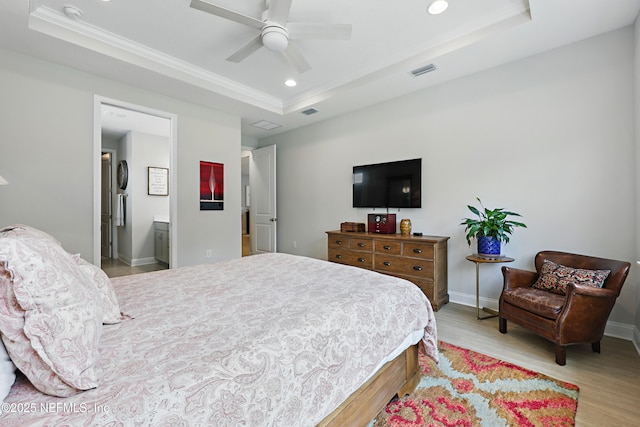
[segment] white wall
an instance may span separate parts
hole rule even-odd
[[[118,246],[119,256],[131,265],[141,265],[155,262],[155,244],[154,217],[170,219],[170,196],[160,196],[148,195],[148,167],[155,167],[170,168],[170,151],[169,138],[137,132],[129,132],[127,139],[131,154],[128,160],[129,177],[127,189],[123,192],[128,195],[126,200],[127,220],[125,227],[118,227],[119,232],[130,234],[129,238],[123,241],[130,241],[130,247]]]
[[[464,258],[473,251],[466,244],[460,220],[470,214],[465,207],[479,196],[487,207],[504,207],[522,214],[529,229],[517,229],[503,252],[515,258],[514,267],[533,268],[533,257],[538,250],[553,249],[635,261],[634,150],[633,31],[627,28],[428,89],[373,107],[260,141],[260,146],[278,145],[278,250],[326,259],[326,230],[338,229],[342,221],[366,222],[367,210],[351,208],[351,174],[353,165],[421,157],[423,161],[423,209],[403,210],[398,217],[411,219],[414,231],[449,236],[449,291],[453,301],[475,304],[475,266]],[[636,313],[636,277],[630,277],[610,319],[614,332],[630,338]],[[481,295],[484,305],[496,306],[502,285],[500,265],[481,266]]]
[[[11,184],[2,188],[0,208],[0,225],[26,223],[49,232],[57,238],[69,252],[80,254],[92,261],[93,243],[93,116],[94,94],[177,115],[177,166],[172,173],[177,173],[177,188],[172,189],[172,195],[177,197],[177,218],[171,218],[178,232],[177,247],[179,258],[175,267],[241,256],[240,213],[240,118],[112,81],[103,78],[6,50],[0,51],[0,172]],[[219,162],[225,164],[225,211],[199,211],[199,160]],[[213,258],[205,258],[206,249],[212,249]]]

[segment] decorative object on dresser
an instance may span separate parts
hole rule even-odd
[[[365,224],[363,223],[351,222],[343,222],[342,224],[341,222],[340,230],[343,232],[365,232]]]
[[[336,231],[327,231],[328,237],[328,260],[334,262],[359,267],[402,278],[410,281],[417,285],[427,297],[436,311],[449,301],[448,288],[448,279],[447,242],[450,237],[442,236],[404,236],[400,235],[347,232]]]
[[[406,219],[402,219],[400,223],[400,227],[401,235],[405,235],[407,236],[411,235],[411,231],[412,227],[411,221],[412,220],[404,218]]]
[[[372,233],[391,234],[396,234],[396,214],[368,214],[368,231]]]
[[[508,220],[508,216],[516,216],[520,217],[521,215],[515,212],[507,211],[502,208],[488,209],[484,207],[480,199],[476,198],[479,203],[482,210],[470,205],[467,206],[469,210],[477,216],[477,218],[464,218],[460,225],[465,225],[466,239],[470,247],[472,238],[477,238],[477,253],[481,256],[499,256],[501,252],[500,248],[501,242],[508,243],[509,237],[515,227],[527,227],[524,223]]]

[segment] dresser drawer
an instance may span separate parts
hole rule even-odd
[[[369,239],[350,238],[349,241],[349,248],[353,250],[358,250],[372,252],[373,250],[373,240]]]
[[[402,243],[398,241],[374,240],[374,249],[376,253],[387,254],[400,255],[402,248]]]
[[[403,257],[376,254],[374,269],[378,271],[401,275],[416,276],[429,278],[433,278],[434,268],[434,264],[432,260],[414,259]]]
[[[436,302],[430,300],[436,295],[434,289],[435,283],[433,280],[425,279],[421,279],[413,277],[407,276],[400,275],[396,276],[412,282],[420,288],[423,292],[429,299],[433,306]]]
[[[341,248],[348,249],[349,247],[349,237],[335,236],[330,235],[328,241],[328,247],[331,248]]]
[[[413,257],[427,259],[434,259],[434,249],[433,245],[429,244],[409,242],[404,242],[403,247],[403,255],[409,257]]]
[[[329,249],[328,254],[328,260],[339,263],[369,269],[373,269],[373,254],[371,253],[353,251],[341,249]]]

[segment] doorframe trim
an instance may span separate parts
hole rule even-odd
[[[177,184],[177,118],[176,114],[134,104],[123,101],[94,94],[93,111],[93,207],[93,263],[97,266],[101,266],[101,238],[100,234],[101,180],[100,170],[101,166],[102,137],[101,133],[102,125],[101,112],[103,103],[147,114],[153,115],[170,120],[170,157],[169,162],[170,172],[169,176],[171,193],[170,202],[170,234],[171,248],[169,268],[175,268],[178,264],[177,238],[178,234],[178,226],[177,201],[178,197]]]

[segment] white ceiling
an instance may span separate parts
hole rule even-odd
[[[243,135],[260,138],[308,124],[576,41],[632,24],[640,11],[640,0],[449,0],[449,9],[441,15],[431,16],[425,11],[432,0],[407,0],[392,2],[385,0],[293,0],[288,22],[352,24],[351,40],[291,40],[313,68],[301,75],[278,53],[262,48],[238,64],[224,60],[258,34],[258,30],[189,7],[190,0],[3,0],[0,4],[0,46],[240,116]],[[260,19],[265,0],[206,0],[211,3]],[[436,64],[437,70],[416,78],[409,71],[431,63]],[[70,18],[62,12],[65,5],[75,6],[83,13],[79,19]],[[267,131],[250,125],[263,119],[282,126]],[[292,77],[299,83],[295,88],[286,87],[283,81]],[[311,107],[319,112],[306,117],[301,111]]]

